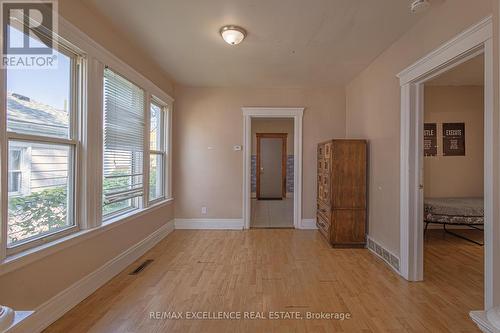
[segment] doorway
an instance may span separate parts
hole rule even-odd
[[[400,275],[411,281],[422,281],[424,277],[424,175],[424,142],[423,138],[424,128],[424,93],[425,83],[479,55],[484,54],[484,179],[483,187],[484,201],[484,303],[486,308],[493,306],[493,296],[494,286],[493,273],[499,261],[495,249],[500,233],[495,232],[499,227],[495,217],[498,211],[498,205],[493,199],[498,187],[494,180],[495,176],[494,166],[499,156],[494,147],[495,129],[493,99],[493,61],[492,18],[488,17],[460,34],[398,74],[401,87],[401,137],[400,194]]]
[[[282,200],[286,198],[287,179],[287,133],[256,133],[256,196],[257,200]],[[274,120],[268,121],[274,123]],[[284,123],[286,124],[286,119]]]
[[[287,162],[287,181],[293,182],[293,189],[292,193],[287,193],[287,200],[281,200],[259,201],[268,203],[280,201],[286,201],[293,207],[288,210],[292,215],[290,227],[301,228],[302,224],[302,121],[304,108],[278,108],[256,107],[242,107],[243,119],[243,160],[243,201],[242,199],[244,229],[251,229],[252,205],[252,201],[256,199],[255,185],[256,175],[252,175],[252,169],[256,170],[256,157],[252,157],[252,148],[256,139],[256,131],[252,124],[253,120],[266,119],[290,119],[293,124],[293,137],[287,136],[287,150],[289,156],[293,151],[293,160]],[[266,130],[259,130],[260,133],[281,133],[284,131]],[[293,172],[289,173],[290,167]]]
[[[448,296],[463,299],[457,311],[465,314],[474,309],[481,308],[484,301],[483,289],[484,269],[484,181],[484,54],[482,53],[423,83],[423,118],[424,124],[423,139],[423,203],[424,243],[424,266],[423,279],[426,284],[431,285],[443,282],[452,287],[448,292]]]
[[[251,170],[252,181],[251,219],[250,228],[293,228],[294,166],[295,157],[293,152],[294,130],[294,118],[256,118],[251,120],[252,144],[252,166]]]

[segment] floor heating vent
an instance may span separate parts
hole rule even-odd
[[[399,272],[400,265],[400,261],[398,257],[386,249],[374,240],[369,236],[366,238],[368,239],[368,243],[367,245],[368,249],[385,261],[388,264],[397,272]]]
[[[138,266],[135,270],[128,274],[131,275],[136,275],[140,273],[149,265],[154,261],[151,259],[147,259],[149,260],[146,260]]]

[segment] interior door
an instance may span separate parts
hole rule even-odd
[[[282,138],[264,138],[266,137],[260,139],[260,191],[259,198],[268,199],[282,199],[282,176],[283,172],[282,168],[283,140]]]

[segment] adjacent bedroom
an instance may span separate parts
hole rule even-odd
[[[456,298],[480,306],[483,302],[484,223],[484,57],[480,54],[427,82],[424,89],[424,215],[424,279],[431,282],[438,280],[445,281]]]

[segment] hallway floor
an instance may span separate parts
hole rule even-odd
[[[49,327],[47,332],[231,332],[479,332],[468,316],[468,311],[483,308],[483,248],[448,235],[439,230],[429,230],[425,248],[426,282],[410,283],[401,278],[367,249],[331,249],[318,232],[313,230],[271,229],[255,229],[243,231],[176,230],[140,259]],[[249,311],[262,312],[267,319],[223,320],[153,319],[150,313],[155,312],[180,312],[185,316],[187,311]],[[308,312],[332,312],[349,313],[352,319],[342,320],[323,319],[319,320],[296,319],[276,320],[269,319],[269,311],[298,312],[302,317]],[[146,259],[154,259],[153,263],[138,275],[132,276],[128,274]]]
[[[251,228],[293,228],[293,198],[287,198],[282,200],[263,200],[251,199]]]

